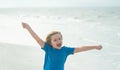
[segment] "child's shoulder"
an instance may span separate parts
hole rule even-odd
[[[64,49],[70,49],[75,47],[66,46],[61,47]]]

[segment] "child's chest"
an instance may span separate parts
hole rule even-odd
[[[67,56],[65,51],[63,50],[52,50],[48,52],[48,56],[49,58],[52,62],[63,63],[66,61]]]

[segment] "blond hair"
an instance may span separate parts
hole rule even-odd
[[[51,46],[51,37],[56,34],[60,34],[62,39],[62,35],[61,32],[57,31],[53,31],[49,33],[46,38],[46,43],[50,44]]]

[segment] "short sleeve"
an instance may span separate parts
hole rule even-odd
[[[74,54],[74,49],[76,48],[66,47],[65,46],[65,50],[67,54],[67,55]]]
[[[45,42],[43,48],[42,48],[45,52],[49,51],[47,50],[50,49],[51,45],[49,45],[49,44]]]

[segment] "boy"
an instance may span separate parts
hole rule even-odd
[[[64,70],[64,65],[66,61],[68,55],[80,52],[91,50],[95,49],[97,50],[101,50],[102,48],[102,46],[101,45],[89,46],[84,46],[72,48],[64,46],[62,46],[63,41],[62,34],[60,32],[56,31],[54,31],[48,34],[48,36],[46,38],[46,42],[43,41],[32,29],[27,23],[22,22],[23,29],[24,28],[28,30],[28,31],[31,35],[37,42],[40,46],[45,52],[44,68],[44,70]]]

